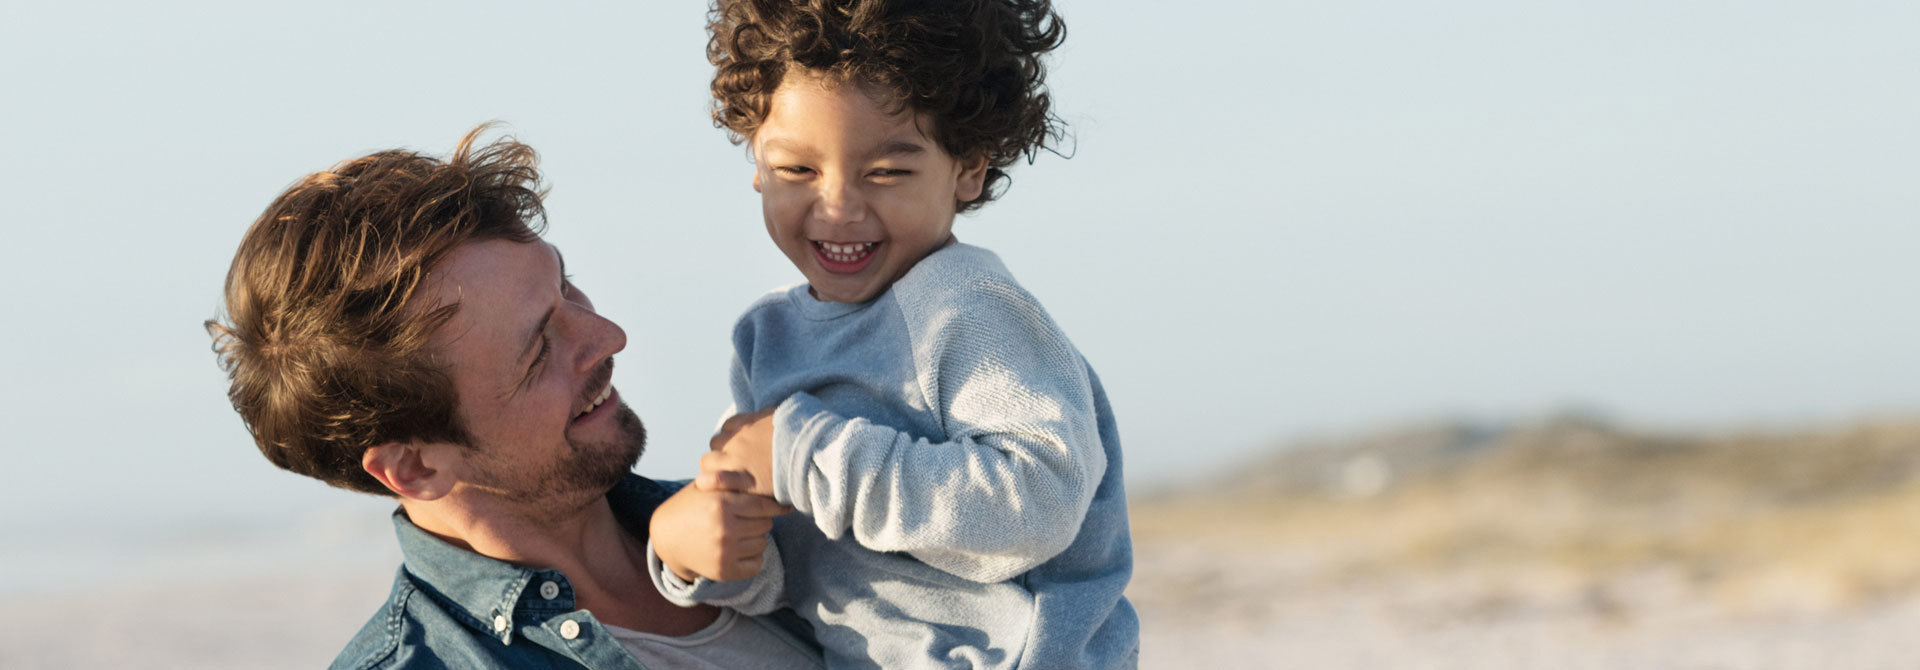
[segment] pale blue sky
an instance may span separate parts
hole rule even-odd
[[[1075,155],[1018,167],[1007,198],[956,224],[961,239],[996,249],[1064,326],[1107,381],[1125,437],[1130,479],[1141,484],[1215,467],[1283,437],[1436,417],[1518,418],[1573,405],[1656,426],[1787,425],[1920,410],[1920,261],[1920,9],[1908,2],[1213,2],[1203,11],[1162,2],[1061,0],[1071,35],[1052,68],[1057,107],[1078,136]],[[288,182],[342,159],[397,145],[442,153],[473,124],[497,118],[542,152],[551,185],[551,234],[578,280],[631,337],[615,380],[655,436],[641,472],[687,477],[723,405],[727,326],[750,299],[798,276],[764,237],[744,155],[708,124],[700,3],[8,3],[0,7],[0,119],[10,134],[0,172],[9,229],[1,271],[10,317],[0,333],[0,427],[13,477],[0,491],[1,533],[60,527],[162,528],[256,522],[340,503],[351,496],[270,469],[231,412],[200,321],[216,314],[225,267],[245,225]]]

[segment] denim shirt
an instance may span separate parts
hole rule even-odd
[[[337,657],[333,669],[408,668],[595,668],[641,670],[645,669],[590,612],[576,609],[575,594],[567,578],[557,570],[528,568],[493,559],[450,545],[416,526],[398,510],[392,515],[404,559],[387,601]],[[652,512],[683,484],[658,482],[631,474],[607,494],[611,510],[628,532],[645,541]],[[820,653],[803,621],[784,610],[769,617],[798,653],[818,659]]]

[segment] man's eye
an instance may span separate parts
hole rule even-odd
[[[546,360],[551,350],[551,340],[549,336],[543,334],[541,340],[541,347],[534,360],[529,367],[530,370],[537,367]]]

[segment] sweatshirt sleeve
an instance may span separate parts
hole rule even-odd
[[[658,591],[669,601],[683,607],[705,604],[729,607],[749,615],[762,615],[786,605],[784,567],[775,537],[769,532],[766,548],[763,553],[761,571],[751,579],[726,582],[711,581],[701,576],[690,583],[668,570],[653,549],[652,540],[647,544],[647,558],[649,573]],[[736,352],[730,367],[730,387],[732,402],[720,419],[721,424],[741,407],[753,407],[750,380],[745,366]]]
[[[906,552],[933,567],[978,583],[1000,582],[1031,569],[1064,550],[1076,536],[1106,465],[1097,429],[1090,382],[1082,358],[1034,300],[1011,282],[976,282],[925,300],[899,290],[921,392],[928,398],[948,438],[937,442],[863,419],[836,414],[815,396],[800,392],[781,402],[774,416],[774,497],[808,515],[828,538],[850,534],[869,550]]]
[[[649,540],[647,547],[648,570],[656,588],[668,601],[682,607],[690,607],[703,604],[728,607],[750,615],[762,615],[786,605],[784,589],[784,568],[776,544],[769,542],[763,554],[761,571],[751,579],[726,582],[712,581],[700,576],[691,582],[682,579],[664,566]]]

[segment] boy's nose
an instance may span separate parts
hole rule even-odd
[[[847,180],[824,180],[817,200],[814,215],[824,223],[836,224],[855,223],[864,219],[866,208],[864,199],[857,184]]]

